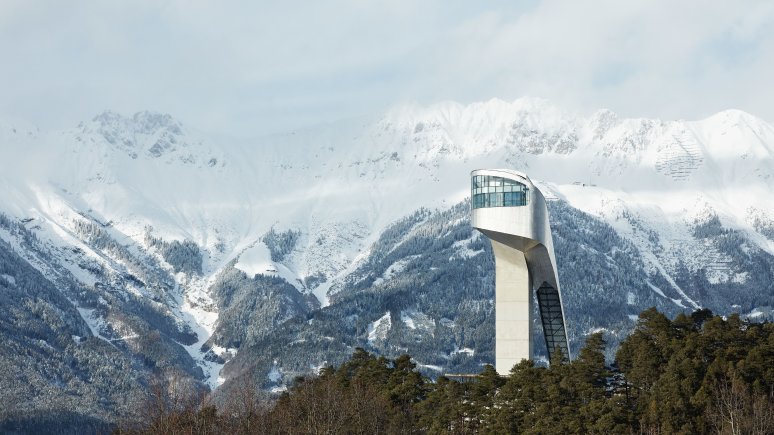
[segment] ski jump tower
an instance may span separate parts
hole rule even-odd
[[[550,354],[558,347],[566,360],[570,357],[548,212],[544,197],[525,174],[512,170],[484,169],[471,172],[472,225],[490,239],[495,257],[496,287],[495,303],[496,325],[496,357],[495,368],[499,374],[508,374],[511,368],[522,359],[533,359],[533,300],[536,293],[547,349]]]

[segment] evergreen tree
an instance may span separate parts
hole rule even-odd
[[[408,354],[391,360],[357,348],[350,359],[337,367],[326,367],[315,377],[301,379],[271,405],[261,408],[248,393],[220,411],[206,402],[197,404],[157,394],[150,402],[152,420],[140,428],[122,428],[119,432],[150,433],[161,431],[169,433],[337,433],[348,434],[401,433],[458,434],[473,433],[496,434],[524,434],[695,433],[774,434],[774,324],[750,324],[733,315],[726,320],[704,311],[669,319],[654,309],[643,311],[635,331],[621,343],[617,362],[608,367],[605,360],[605,340],[601,333],[589,335],[574,361],[563,362],[561,352],[555,352],[551,366],[543,367],[526,360],[514,366],[507,376],[500,376],[490,364],[468,382],[458,382],[442,376],[433,381],[422,376]]]

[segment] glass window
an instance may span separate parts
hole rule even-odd
[[[514,197],[512,192],[505,192],[504,195],[504,206],[508,207],[514,205]]]
[[[525,206],[528,202],[528,190],[525,185],[517,181],[495,176],[477,176],[472,177],[471,200],[473,208],[506,207]]]

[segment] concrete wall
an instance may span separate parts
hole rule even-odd
[[[496,356],[495,367],[498,373],[505,374],[509,372],[512,367],[523,359],[531,359],[533,354],[532,344],[533,328],[531,319],[533,301],[527,264],[523,253],[498,242],[492,241],[496,262],[496,293],[495,297],[496,317],[496,345],[495,352]]]

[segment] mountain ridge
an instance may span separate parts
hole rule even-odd
[[[605,109],[585,117],[556,107],[546,100],[527,98],[509,102],[498,100],[466,105],[450,102],[429,106],[399,106],[374,119],[361,119],[247,141],[231,141],[198,131],[167,115],[144,111],[128,117],[106,111],[74,128],[62,131],[9,134],[0,128],[0,159],[13,163],[0,177],[0,216],[7,221],[0,229],[0,240],[13,248],[5,254],[16,264],[26,262],[42,274],[35,279],[61,290],[66,297],[45,302],[68,323],[88,326],[92,339],[107,343],[140,384],[155,376],[173,378],[192,388],[230,390],[233,380],[248,375],[263,390],[280,391],[293,377],[341,360],[358,345],[389,355],[410,350],[425,371],[473,370],[491,357],[493,271],[488,244],[470,228],[467,215],[470,170],[485,167],[511,167],[529,174],[549,200],[563,290],[570,296],[571,346],[576,349],[589,331],[606,330],[614,343],[634,325],[636,312],[653,305],[672,314],[705,306],[723,314],[741,310],[750,319],[774,319],[774,202],[765,200],[774,189],[774,126],[736,109],[695,121],[625,119]],[[5,271],[0,286],[11,290],[14,271]],[[88,415],[110,416],[110,404]],[[65,365],[55,369],[69,379]],[[10,328],[5,334],[25,335]]]

